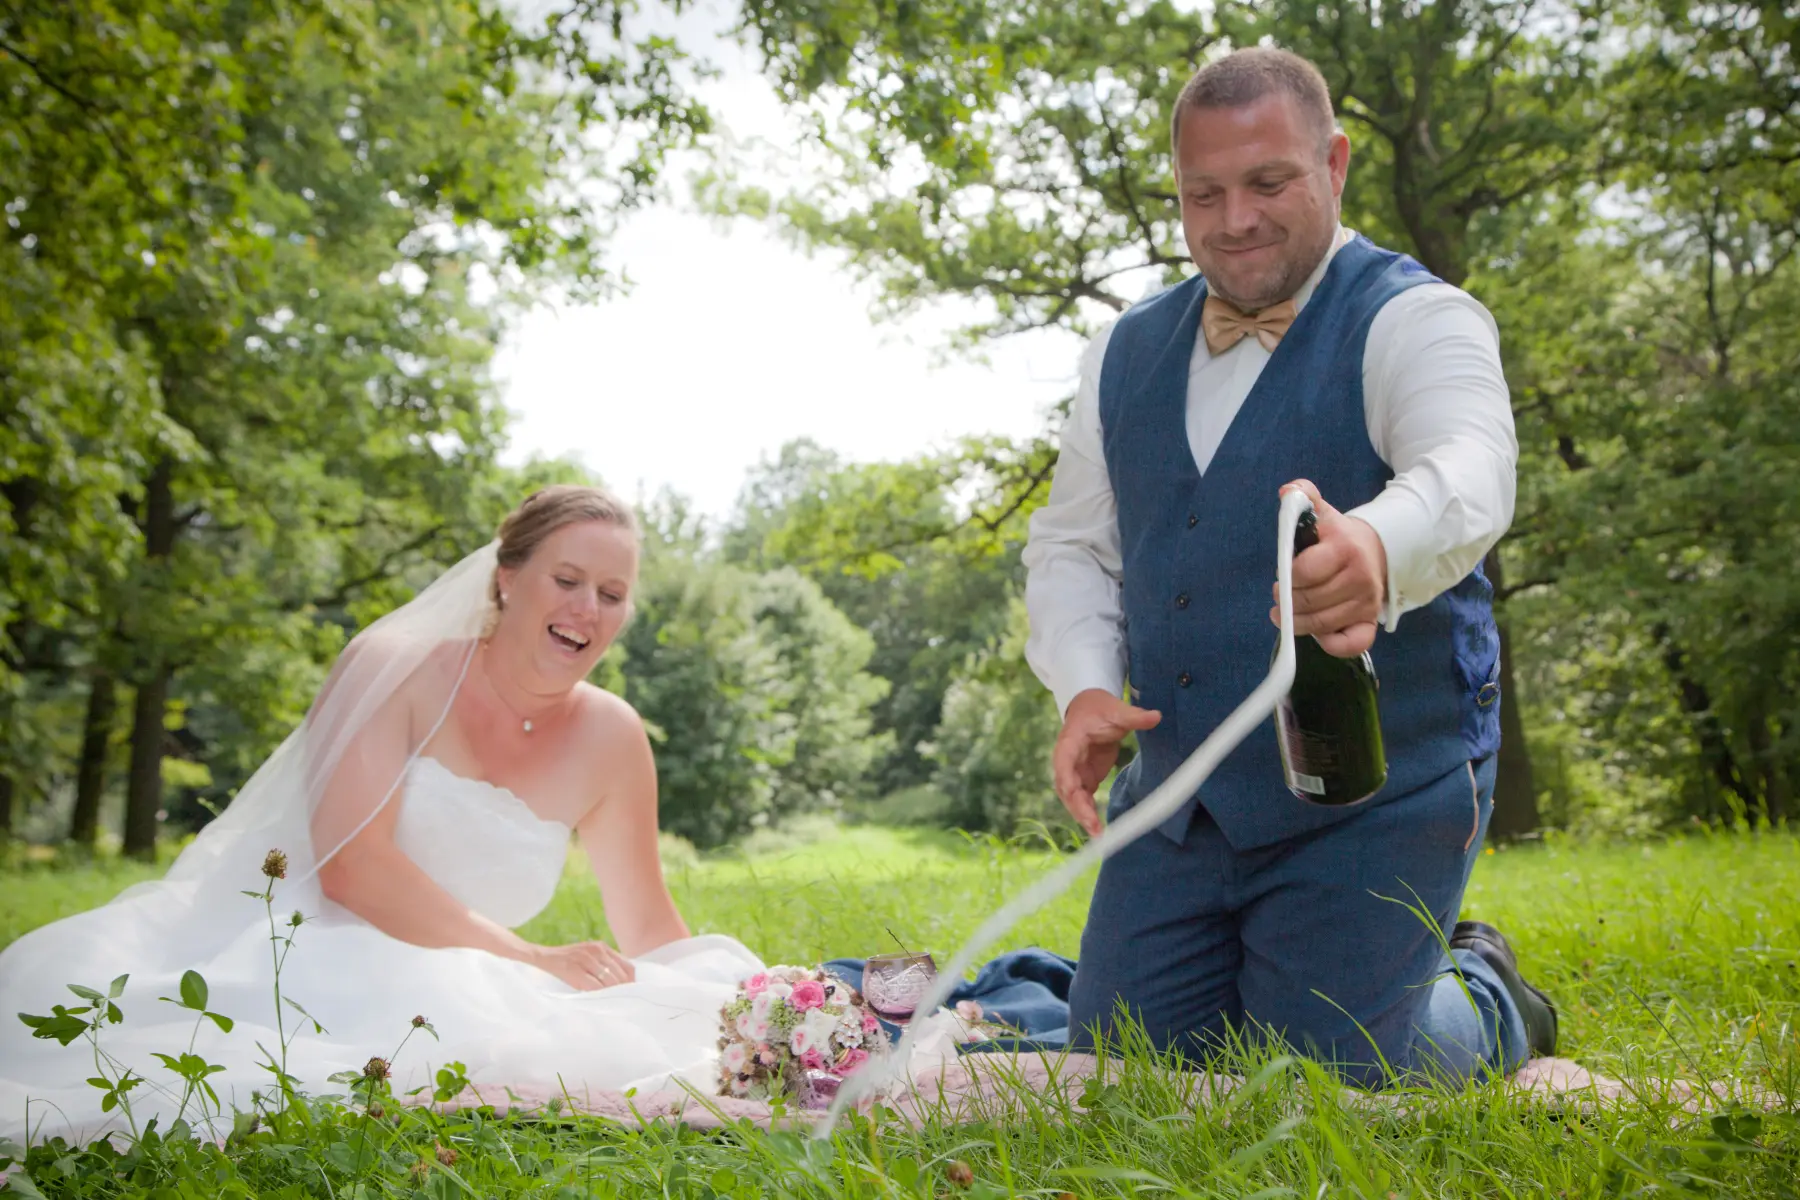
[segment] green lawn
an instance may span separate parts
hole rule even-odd
[[[228,1151],[163,1146],[124,1166],[107,1155],[35,1153],[31,1172],[46,1195],[311,1195],[769,1196],[1162,1195],[1253,1197],[1762,1196],[1800,1198],[1800,1051],[1800,838],[1717,834],[1651,844],[1581,847],[1552,843],[1488,855],[1477,869],[1464,912],[1499,924],[1514,940],[1528,973],[1560,1002],[1565,1053],[1604,1073],[1638,1079],[1751,1079],[1784,1099],[1772,1114],[1687,1117],[1648,1098],[1581,1118],[1480,1088],[1434,1098],[1408,1115],[1359,1116],[1333,1101],[1334,1088],[1299,1066],[1273,1066],[1230,1112],[1187,1109],[1149,1073],[1131,1069],[1082,1116],[1038,1098],[1034,1118],[1001,1125],[906,1130],[862,1124],[826,1148],[739,1130],[709,1135],[665,1129],[633,1134],[584,1122],[408,1115],[370,1124],[340,1109],[322,1107],[317,1124],[262,1132]],[[948,956],[993,906],[1047,866],[1045,850],[970,842],[942,833],[861,828],[788,852],[670,867],[671,886],[694,932],[731,932],[772,962],[872,953],[898,939]],[[115,864],[0,874],[0,940],[101,899],[149,872]],[[574,856],[554,903],[525,932],[547,941],[601,933],[598,892]],[[1075,953],[1085,902],[1085,885],[1033,918],[1007,942]],[[974,1182],[963,1190],[951,1161],[969,1165]],[[448,1167],[431,1155],[438,1143],[458,1151]]]

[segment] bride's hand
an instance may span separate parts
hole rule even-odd
[[[581,991],[591,991],[632,981],[636,977],[633,964],[615,949],[600,941],[587,941],[558,946],[539,946],[531,960],[533,964]]]

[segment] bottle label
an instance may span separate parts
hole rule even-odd
[[[1292,772],[1292,782],[1294,787],[1310,794],[1323,795],[1326,790],[1323,780],[1318,776],[1304,773],[1297,770]]]
[[[1291,710],[1284,705],[1280,714],[1280,731],[1292,787],[1310,794],[1323,795],[1327,790],[1325,780],[1341,773],[1345,757],[1342,746],[1343,739],[1306,731],[1298,725]]]

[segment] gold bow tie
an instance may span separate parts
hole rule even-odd
[[[1216,356],[1235,346],[1238,341],[1253,334],[1266,350],[1273,351],[1297,315],[1297,306],[1291,298],[1249,316],[1210,292],[1204,301],[1201,325],[1210,353]]]

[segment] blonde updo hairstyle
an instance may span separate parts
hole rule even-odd
[[[563,527],[580,522],[593,521],[614,526],[626,531],[636,541],[642,536],[633,510],[612,492],[597,486],[556,484],[532,493],[503,520],[498,530],[497,567],[515,569],[527,562],[547,538]],[[497,570],[491,584],[491,610],[483,636],[491,636],[504,606]]]

